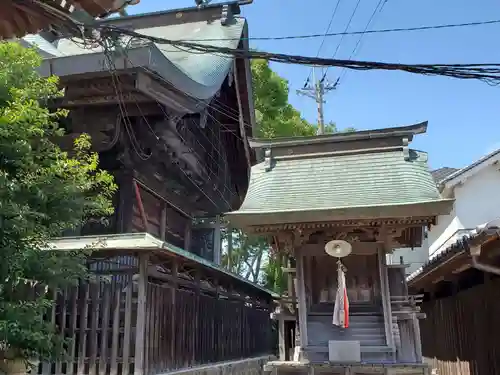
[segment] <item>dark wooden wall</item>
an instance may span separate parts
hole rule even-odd
[[[421,321],[421,333],[424,358],[434,367],[439,375],[491,375],[500,374],[500,321],[500,278],[490,280],[487,274],[487,281],[483,284],[477,285],[444,298],[433,299],[423,303],[422,309],[427,315],[426,319]]]
[[[270,307],[270,295],[248,284],[242,284],[228,275],[207,267],[192,260],[183,261],[174,254],[169,256],[157,254],[155,263],[149,262],[150,266],[161,266],[164,271],[160,274],[150,275],[146,284],[145,313],[141,317],[139,305],[140,294],[137,277],[138,258],[131,253],[90,260],[90,268],[95,274],[95,280],[82,282],[76,287],[55,292],[55,303],[53,308],[47,312],[46,319],[52,321],[59,333],[68,339],[68,357],[52,363],[40,363],[37,374],[52,375],[108,375],[155,374],[193,366],[272,354]],[[145,319],[144,342],[137,343],[136,338],[139,319]],[[137,350],[143,350],[144,360],[142,368],[137,368]]]

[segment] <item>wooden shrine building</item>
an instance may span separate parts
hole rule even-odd
[[[274,250],[288,259],[288,266],[283,269],[290,275],[288,295],[275,315],[280,322],[280,360],[268,362],[266,369],[278,374],[312,374],[316,371],[332,374],[427,374],[429,369],[423,362],[420,342],[419,319],[424,318],[417,305],[420,297],[408,295],[403,267],[386,265],[386,255],[396,248],[420,246],[422,227],[433,223],[437,216],[450,211],[454,201],[441,199],[428,169],[426,153],[408,148],[415,135],[426,132],[427,123],[411,126],[309,137],[250,141],[252,147],[264,150],[265,160],[252,168],[249,190],[240,209],[227,214],[232,224],[269,238]],[[345,274],[347,295],[349,300],[348,327],[335,326],[332,321],[338,287],[336,259],[325,253],[325,244],[333,239],[343,240],[350,244],[353,252],[341,260],[347,270]],[[295,339],[290,339],[288,324],[290,320],[297,322]]]
[[[240,207],[248,187],[248,177],[254,157],[246,138],[252,135],[254,118],[249,61],[224,56],[201,54],[140,40],[118,38],[116,49],[106,51],[64,35],[49,39],[40,33],[36,47],[44,58],[40,71],[43,76],[58,75],[65,95],[51,105],[70,110],[63,124],[67,134],[59,141],[63,147],[70,148],[74,139],[82,133],[91,134],[94,150],[99,153],[101,167],[113,174],[119,187],[114,203],[116,212],[110,217],[90,220],[77,230],[52,241],[55,251],[68,251],[92,247],[94,251],[88,262],[96,278],[56,295],[57,304],[47,317],[53,321],[61,335],[73,339],[68,358],[61,362],[40,364],[40,374],[111,375],[151,375],[176,370],[196,373],[199,365],[218,372],[229,368],[242,375],[258,371],[271,352],[271,293],[227,271],[220,265],[221,243],[219,215]],[[236,2],[104,20],[100,22],[167,39],[216,39],[222,47],[248,49],[248,28]]]

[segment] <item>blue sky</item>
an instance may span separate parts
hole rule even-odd
[[[461,167],[500,147],[500,87],[492,87],[482,82],[414,75],[408,73],[379,71],[361,72],[352,71],[347,73],[336,91],[329,93],[325,107],[325,121],[335,121],[339,128],[352,126],[360,130],[405,125],[427,120],[429,124],[428,133],[415,138],[411,146],[428,152],[432,169],[444,166]],[[500,62],[500,49],[498,43],[500,24],[464,28],[388,34],[365,35],[356,59],[406,63],[475,63]],[[500,0],[418,0],[388,0],[381,11],[377,13],[371,28],[394,28],[500,19]],[[247,18],[251,37],[324,33],[337,0],[254,0],[254,4],[243,6],[243,15]],[[301,88],[311,69],[305,66],[273,64],[273,69],[290,82],[290,102],[310,121],[315,121],[316,111],[315,103],[311,100],[295,94],[295,90]],[[315,56],[322,38],[304,40],[251,42],[253,46],[265,51]],[[192,6],[195,0],[141,0],[141,4],[128,8],[131,14]],[[379,0],[362,0],[349,29],[362,31]],[[341,0],[330,32],[342,32],[358,0]],[[359,36],[346,36],[336,57],[348,59]],[[332,57],[341,37],[328,37],[320,53],[321,57]],[[329,69],[328,77],[332,82],[338,77],[339,69]]]

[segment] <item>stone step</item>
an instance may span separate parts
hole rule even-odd
[[[349,322],[364,321],[383,321],[384,319],[383,314],[349,314]],[[316,321],[323,322],[332,321],[333,313],[332,311],[330,314],[323,314],[319,315],[315,314],[308,314],[308,321]]]
[[[360,348],[361,353],[391,353],[395,351],[395,349],[390,347],[386,345],[361,345]],[[315,345],[313,346],[307,346],[305,349],[306,352],[329,353],[328,345]]]
[[[386,342],[385,337],[374,338],[358,337],[353,337],[345,338],[336,337],[335,340],[338,341],[359,341],[361,347],[374,347],[385,346]],[[316,346],[324,346],[328,347],[328,341],[317,341],[313,343]]]

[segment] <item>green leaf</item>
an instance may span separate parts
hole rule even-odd
[[[63,110],[50,111],[45,105],[50,99],[61,95],[56,77],[42,78],[35,71],[41,60],[34,50],[26,49],[15,43],[1,42],[0,47],[0,317],[0,344],[18,357],[48,359],[54,359],[64,356],[67,344],[57,333],[54,326],[40,318],[53,306],[53,293],[46,290],[49,285],[56,289],[76,284],[81,279],[87,277],[86,256],[85,252],[55,252],[45,250],[50,238],[61,235],[63,231],[83,224],[92,217],[107,217],[113,213],[112,198],[116,190],[112,176],[98,167],[98,155],[90,152],[91,140],[88,135],[83,135],[76,140],[74,150],[71,157],[53,142],[63,133],[58,121],[68,113]]]

